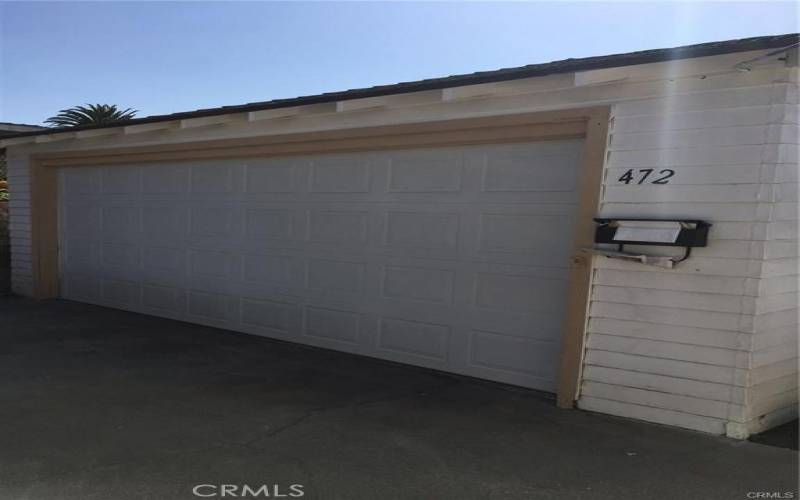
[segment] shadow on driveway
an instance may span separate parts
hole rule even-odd
[[[747,499],[747,493],[796,491],[797,455],[794,451],[578,411],[558,410],[546,395],[395,364],[199,326],[70,302],[0,298],[0,499],[163,500],[196,499],[191,490],[197,484],[278,485],[286,495],[290,484],[303,484],[306,498],[359,500],[422,499]]]

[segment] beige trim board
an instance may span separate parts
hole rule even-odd
[[[572,407],[576,398],[581,366],[592,262],[586,257],[578,254],[578,249],[591,246],[593,239],[593,221],[598,205],[610,109],[603,107],[445,121],[247,138],[145,146],[36,154],[31,156],[33,291],[36,298],[55,298],[59,297],[58,212],[58,168],[95,165],[120,165],[136,163],[208,159],[277,156],[496,143],[521,142],[585,137],[578,218],[573,241],[573,250],[569,278],[569,292],[557,393],[559,407]]]
[[[559,372],[557,399],[558,406],[564,408],[572,408],[578,396],[583,356],[592,272],[592,256],[582,253],[580,249],[593,247],[595,226],[593,219],[599,208],[600,192],[608,135],[610,111],[607,109],[591,116],[586,125],[586,130],[579,205],[573,244],[573,251],[570,261],[567,312],[562,340],[562,351]]]

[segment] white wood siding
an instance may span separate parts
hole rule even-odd
[[[9,225],[11,245],[11,286],[13,292],[25,296],[32,295],[31,237],[30,176],[28,158],[26,154],[15,154],[13,148],[8,148],[7,153],[8,180],[10,197],[9,206]]]
[[[797,416],[798,390],[798,291],[800,264],[797,233],[798,215],[798,163],[789,163],[777,163],[764,180],[773,186],[773,205],[769,220],[770,227],[779,229],[770,232],[764,254],[761,289],[756,304],[755,328],[749,385],[747,422],[732,429],[742,435],[763,430],[786,421]],[[787,93],[784,103],[775,106],[783,111],[775,115],[780,116],[782,133],[778,136],[781,146],[788,156],[796,158],[798,146],[798,92]]]
[[[345,112],[299,115],[288,121],[232,122],[223,126],[173,130],[10,147],[13,286],[18,293],[30,294],[30,231],[26,155],[32,150],[40,151],[137,145],[428,121],[612,104],[613,113],[600,214],[606,216],[706,218],[713,223],[709,247],[695,250],[692,258],[673,271],[601,258],[595,258],[583,381],[578,404],[580,408],[716,433],[739,435],[776,423],[791,415],[796,395],[798,257],[797,246],[797,71],[774,58],[757,63],[750,72],[734,71],[735,63],[764,54],[760,51],[591,72],[460,88],[443,94],[447,98],[409,106],[388,106]],[[623,186],[616,180],[629,168],[669,168],[676,171],[668,186]]]
[[[617,104],[614,109],[601,211],[602,216],[638,216],[704,218],[712,222],[709,247],[695,251],[692,258],[671,271],[601,258],[596,259],[580,404],[581,408],[740,437],[757,428],[754,422],[767,417],[770,425],[791,415],[797,400],[797,154],[792,147],[797,141],[797,94],[795,85],[786,75],[772,84],[734,90],[725,89]],[[672,168],[676,173],[669,186],[623,185],[616,180],[630,168]],[[728,98],[733,92],[744,100]]]

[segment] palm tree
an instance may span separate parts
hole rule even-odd
[[[84,106],[77,106],[72,108],[60,110],[58,114],[47,119],[45,123],[58,127],[66,127],[86,125],[98,125],[130,120],[134,117],[137,111],[130,108],[121,111],[116,105],[98,104],[87,104]]]

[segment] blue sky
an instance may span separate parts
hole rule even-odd
[[[570,2],[520,3],[212,2],[0,2],[0,121],[38,123],[63,108],[88,102],[111,103],[138,109],[141,116],[312,94],[556,60],[761,35],[798,31],[798,7],[792,2],[725,3],[719,2],[632,3]]]

